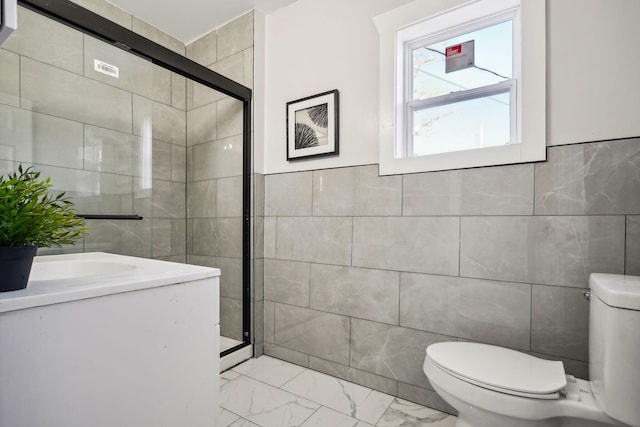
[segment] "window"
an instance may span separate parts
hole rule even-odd
[[[381,72],[380,91],[381,113],[380,146],[380,172],[386,174],[438,170],[545,160],[545,110],[544,3],[537,0],[493,0],[424,2],[419,0],[375,18],[381,37]],[[522,73],[522,64],[526,58],[527,72]],[[415,16],[422,16],[421,21],[415,22]]]

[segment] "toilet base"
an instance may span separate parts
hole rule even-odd
[[[579,418],[558,417],[554,418],[539,420],[526,420],[493,413],[469,405],[452,396],[434,384],[432,384],[436,392],[448,403],[459,411],[456,427],[611,427],[611,424]]]
[[[449,404],[453,407],[458,410],[458,419],[455,427],[565,427],[558,418],[541,420],[525,420],[511,417],[501,414],[496,414],[468,404],[451,395],[432,382],[433,389]],[[584,427],[597,427],[595,426],[590,426],[584,425]]]
[[[609,427],[613,425],[623,425],[608,417],[595,406],[595,402],[588,402],[589,394],[585,395],[581,403],[566,401],[538,401],[534,399],[525,399],[488,390],[469,384],[440,370],[429,363],[425,363],[425,371],[435,391],[450,405],[458,411],[458,418],[457,427]],[[580,387],[588,389],[588,382],[581,380],[577,380]],[[539,418],[542,413],[548,413],[548,418]],[[465,396],[464,401],[456,396]]]

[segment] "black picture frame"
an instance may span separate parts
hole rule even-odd
[[[339,154],[339,92],[337,89],[289,102],[286,104],[287,110],[287,161],[337,155]]]

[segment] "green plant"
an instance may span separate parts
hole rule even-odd
[[[40,181],[40,172],[33,171],[31,167],[23,169],[21,164],[16,172],[9,173],[6,177],[0,177],[0,246],[7,247],[29,246],[48,247],[74,243],[86,230],[83,219],[76,216],[73,210],[73,203],[62,193],[53,196],[48,193],[52,186],[50,177]]]

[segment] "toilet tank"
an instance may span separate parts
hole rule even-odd
[[[634,426],[640,426],[640,296],[640,277],[608,274],[590,274],[589,284],[591,289],[589,335],[589,368],[592,391],[597,402],[609,416],[621,422]]]

